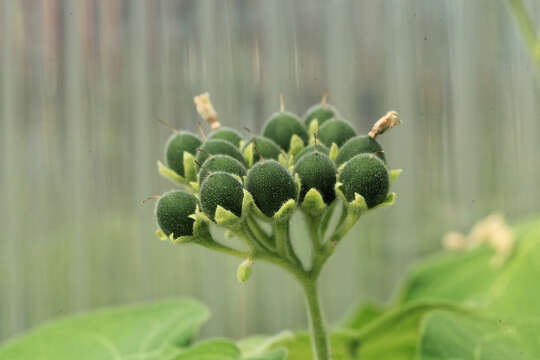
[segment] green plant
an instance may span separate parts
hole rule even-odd
[[[227,127],[220,127],[208,135],[208,139],[218,139],[227,141],[234,145],[234,146],[239,147],[243,139],[242,134],[238,131],[234,129]]]
[[[199,183],[178,181],[188,189],[196,193],[201,205],[192,213],[177,220],[194,219],[192,235],[173,238],[175,242],[196,244],[242,258],[237,274],[239,280],[246,281],[250,276],[256,263],[263,260],[272,263],[288,271],[304,289],[310,322],[311,336],[314,352],[319,360],[330,359],[331,355],[327,329],[319,298],[318,279],[323,268],[341,240],[364,212],[377,206],[390,205],[394,200],[394,194],[388,195],[390,176],[383,162],[373,154],[359,155],[346,162],[340,174],[334,162],[340,151],[339,147],[357,133],[344,120],[330,119],[321,126],[320,133],[321,141],[332,147],[332,151],[318,143],[318,132],[306,128],[295,114],[284,112],[281,98],[281,111],[271,116],[263,131],[263,136],[254,136],[242,148],[248,167],[246,176],[232,170],[230,164],[220,165],[229,155],[238,160],[239,151],[229,143],[222,140],[210,139],[203,143],[194,162],[200,164]],[[305,266],[293,248],[289,228],[289,220],[298,209],[305,218],[312,246],[311,265]],[[224,227],[232,235],[242,240],[244,246],[235,247],[223,244],[214,239],[210,230],[214,226]],[[328,229],[333,212],[338,203],[342,204],[341,218],[334,229]],[[309,114],[321,114],[322,109],[331,109],[325,105],[310,109]],[[161,173],[173,180],[174,176],[162,169]],[[271,233],[263,227],[263,222],[270,224]],[[318,118],[314,118],[311,127],[318,126]],[[217,124],[217,117],[213,116],[213,124]],[[393,171],[392,180],[399,172]]]
[[[166,164],[180,176],[185,176],[184,163],[184,154],[185,152],[189,154],[194,155],[202,143],[201,139],[192,133],[183,131],[179,132],[175,131],[170,137],[165,147]]]
[[[228,155],[218,154],[219,155],[214,155],[208,158],[204,163],[200,165],[201,169],[199,171],[198,177],[199,186],[203,182],[208,175],[213,172],[220,171],[236,175],[242,177],[246,175],[246,169],[243,164],[238,161],[237,159],[233,158]]]
[[[312,121],[316,119],[318,121],[318,125],[322,125],[326,120],[333,118],[340,118],[338,111],[331,105],[326,102],[326,94],[322,99],[320,104],[316,104],[310,107],[306,112],[304,116],[304,123],[307,128],[309,128]]]

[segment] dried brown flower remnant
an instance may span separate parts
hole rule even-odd
[[[370,138],[375,139],[378,135],[382,134],[389,129],[395,126],[400,124],[401,122],[396,111],[390,111],[379,119],[373,126],[368,135]]]
[[[462,234],[458,232],[452,231],[447,233],[443,236],[442,243],[444,248],[450,250],[460,250],[465,249],[466,245],[467,245],[466,238],[463,234]]]
[[[197,111],[202,118],[209,123],[212,129],[216,129],[220,127],[221,123],[217,119],[219,114],[215,110],[210,100],[209,92],[207,92],[194,97],[194,103],[195,101]]]

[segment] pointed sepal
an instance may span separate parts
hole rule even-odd
[[[284,203],[280,208],[272,217],[272,218],[275,222],[279,222],[286,221],[291,217],[294,212],[296,208],[296,204],[295,200],[291,199],[290,199]]]
[[[304,147],[304,142],[298,135],[294,134],[293,135],[290,140],[289,153],[290,157],[293,157],[301,151]]]
[[[313,217],[319,217],[324,213],[327,208],[327,206],[324,201],[322,196],[318,190],[312,187],[306,194],[302,203],[301,204],[301,209],[306,213]]]
[[[182,176],[177,173],[173,170],[169,168],[160,161],[159,160],[157,161],[158,169],[159,173],[164,177],[176,183],[183,185],[187,184],[187,180]]]
[[[216,223],[221,226],[228,228],[236,226],[242,221],[240,217],[236,216],[235,214],[219,205],[216,208],[215,214],[214,218]]]
[[[197,173],[198,173],[195,162],[195,157],[190,153],[185,151],[183,154],[184,176],[186,181],[190,182],[192,181],[196,181],[197,179]]]
[[[394,169],[389,171],[389,178],[390,184],[393,184],[397,179],[402,172],[402,169]]]
[[[332,143],[331,147],[330,148],[329,156],[332,161],[336,161],[335,160],[337,157],[339,150],[339,149],[336,143]]]

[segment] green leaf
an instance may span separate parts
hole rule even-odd
[[[19,360],[54,359],[54,360],[73,359],[81,360],[124,359],[140,354],[144,360],[155,358],[156,353],[171,352],[170,346],[185,346],[190,344],[199,328],[209,317],[208,309],[198,303],[187,299],[174,299],[151,304],[113,308],[65,318],[46,324],[8,342],[0,348],[0,359]]]
[[[365,326],[369,324],[373,321],[377,319],[383,314],[384,314],[385,310],[382,306],[370,303],[362,303],[353,309],[350,313],[346,314],[342,321],[340,322],[339,327],[343,328],[356,329],[360,329]]]
[[[538,342],[539,324],[533,324],[519,325],[503,322],[492,321],[465,314],[454,313],[445,311],[435,311],[426,316],[421,331],[422,335],[419,347],[419,359],[424,360],[454,359],[465,360],[527,360],[538,359],[540,355]]]
[[[283,360],[287,359],[287,353],[285,349],[278,349],[259,355],[252,357],[246,358],[246,360]],[[290,359],[292,360],[292,358],[288,358]]]
[[[454,306],[442,303],[422,303],[402,307],[387,312],[360,329],[350,346],[353,352],[357,358],[365,360],[377,360],[381,359],[404,360],[411,360],[416,359],[417,354],[421,322],[424,316],[432,311],[442,309],[452,309],[458,310]]]
[[[177,356],[170,360],[240,360],[241,356],[240,351],[236,345],[229,340],[223,339],[213,339],[198,344],[186,349]]]
[[[287,351],[287,355],[286,359],[291,360],[305,360],[314,359],[310,337],[306,332],[298,332],[296,334],[284,337],[269,345],[269,349],[276,349],[283,348]],[[332,353],[332,358],[338,360],[351,359],[349,352],[350,339],[347,335],[339,334],[332,334],[330,337]]]

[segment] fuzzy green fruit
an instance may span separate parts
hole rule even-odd
[[[325,155],[329,155],[329,148],[322,144],[317,144],[317,146],[316,147],[313,143],[303,148],[295,157],[295,163],[303,156],[309,153],[315,152],[315,148],[318,152],[325,154]]]
[[[306,194],[311,188],[315,188],[322,196],[325,203],[328,204],[332,202],[335,198],[336,171],[337,171],[333,161],[325,154],[318,152],[312,152],[301,157],[296,164],[294,169],[294,173],[298,174],[301,182],[300,198],[300,202],[302,202]]]
[[[293,178],[287,169],[275,160],[265,160],[254,165],[248,172],[246,184],[246,188],[254,198],[255,203],[266,216],[271,217],[280,209],[282,205],[290,199],[296,199],[297,193],[297,186]]]
[[[368,207],[371,208],[383,202],[387,195],[389,188],[389,176],[385,164],[378,158],[371,154],[358,154],[346,163],[339,176],[339,181],[344,185],[340,188],[348,201],[354,200],[354,194],[357,193],[363,196]]]
[[[237,216],[241,215],[243,196],[243,185],[234,177],[231,174],[223,172],[214,172],[206,177],[201,186],[200,191],[200,197],[202,209],[211,219],[215,221],[215,213],[218,205],[231,212]]]
[[[315,104],[309,108],[306,112],[304,116],[304,122],[305,126],[309,128],[309,126],[312,120],[317,119],[320,127],[324,122],[330,119],[339,117],[337,110],[332,106],[328,104]]]
[[[208,139],[218,139],[223,140],[229,142],[238,148],[240,143],[243,138],[242,134],[236,130],[228,127],[220,127],[208,135]]]
[[[352,126],[348,122],[344,120],[334,118],[326,121],[319,129],[319,135],[320,141],[324,144],[329,147],[334,143],[340,148],[346,141],[355,136],[356,136],[356,132]]]
[[[195,213],[196,207],[198,203],[197,199],[191,194],[181,191],[172,191],[161,196],[156,205],[156,209],[155,211],[158,225],[163,232],[168,236],[172,234],[175,239],[181,236],[188,236],[193,234],[193,226],[194,220],[188,216]]]
[[[211,157],[206,160],[202,166],[199,172],[199,184],[201,184],[209,174],[217,171],[224,172],[237,175],[241,178],[246,175],[247,171],[243,164],[228,155],[219,154]]]
[[[222,154],[231,156],[239,161],[245,166],[245,160],[240,152],[237,147],[228,142],[224,140],[217,139],[213,139],[206,142],[199,148],[203,150],[198,152],[196,156],[196,160],[199,164],[203,164],[210,155],[208,154],[215,155]]]
[[[365,153],[369,153],[374,154],[384,162],[386,162],[385,156],[382,148],[378,142],[368,136],[356,136],[356,137],[349,139],[340,149],[335,161],[338,167],[339,166],[349,160],[353,157],[359,154]]]
[[[167,166],[181,176],[185,176],[184,165],[184,151],[194,155],[202,143],[201,139],[195,135],[189,132],[181,131],[183,132],[176,132],[172,134],[167,142],[165,149],[165,153]]]
[[[253,163],[260,160],[259,152],[264,159],[278,159],[279,155],[282,151],[278,144],[277,144],[271,139],[259,136],[255,136],[248,141],[244,147],[243,152],[250,144],[254,143],[258,147],[253,149]]]
[[[307,144],[309,139],[308,132],[302,123],[296,115],[292,113],[283,111],[273,114],[269,119],[263,129],[263,136],[276,142],[280,147],[286,151],[288,151],[290,146],[290,142],[293,135],[297,135]]]

